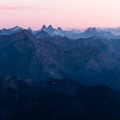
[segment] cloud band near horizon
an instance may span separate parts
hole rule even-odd
[[[42,8],[38,6],[12,6],[4,5],[0,5],[0,10],[48,10],[52,8]]]

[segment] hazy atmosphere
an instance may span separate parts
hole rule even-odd
[[[120,0],[0,0],[0,120],[120,120]]]
[[[1,14],[0,23],[0,29],[5,28],[13,27],[13,26],[17,25],[25,28],[30,27],[34,29],[38,29],[44,24],[48,25],[51,24],[55,27],[61,26],[63,28],[75,28],[80,29],[78,28],[95,27],[116,27],[120,26],[120,0],[19,0],[21,1],[15,0],[0,0],[0,16]]]

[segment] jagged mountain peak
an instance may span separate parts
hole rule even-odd
[[[30,28],[30,27],[26,29],[28,30],[33,30]]]
[[[16,27],[5,29],[7,28],[2,28],[4,29],[0,30],[0,35],[8,35],[19,32],[20,31],[24,29],[18,26],[14,26]]]
[[[15,31],[19,31],[23,30],[23,28],[18,26],[14,26],[16,27],[10,28],[7,30]]]
[[[85,31],[88,32],[94,32],[92,33],[98,32],[97,28],[95,27],[91,28],[89,28]]]
[[[89,28],[85,31],[82,33],[81,32],[81,37],[85,38],[95,36],[99,36],[107,38],[115,38],[115,37],[111,32],[103,31],[100,30],[94,27],[93,28]]]
[[[50,25],[46,28],[49,29],[51,29],[49,30],[53,29],[52,25]]]
[[[60,27],[57,28],[58,31],[62,31],[62,28]]]
[[[21,29],[21,27],[17,26],[16,26],[11,29]]]
[[[41,29],[43,30],[47,28],[46,25],[43,25]]]

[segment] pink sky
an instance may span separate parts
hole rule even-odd
[[[55,27],[61,26],[63,28],[77,28],[79,29],[89,27],[116,27],[120,26],[120,0],[0,0],[0,29],[12,27],[17,25],[26,28],[30,27],[34,29],[39,29],[44,24],[48,25],[51,24]]]

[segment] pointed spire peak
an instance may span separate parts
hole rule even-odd
[[[41,29],[44,30],[42,29],[46,29],[46,25],[43,25]]]
[[[50,25],[49,24],[48,29],[53,29],[52,25]]]
[[[33,34],[33,32],[31,28],[30,27],[26,30]]]
[[[57,30],[62,31],[62,28],[60,27],[58,27]]]
[[[30,27],[26,29],[28,30],[33,30],[30,28]]]
[[[97,28],[94,27],[88,27],[88,30],[95,29]]]
[[[15,26],[15,27],[7,29],[8,30],[10,30],[14,32],[16,31],[20,31],[24,29],[18,26]]]
[[[94,27],[90,28],[92,27],[89,28],[85,31],[96,32],[97,32],[97,31],[96,27]]]
[[[10,28],[16,30],[21,29],[22,29],[22,28],[18,26],[14,26],[16,27]]]

